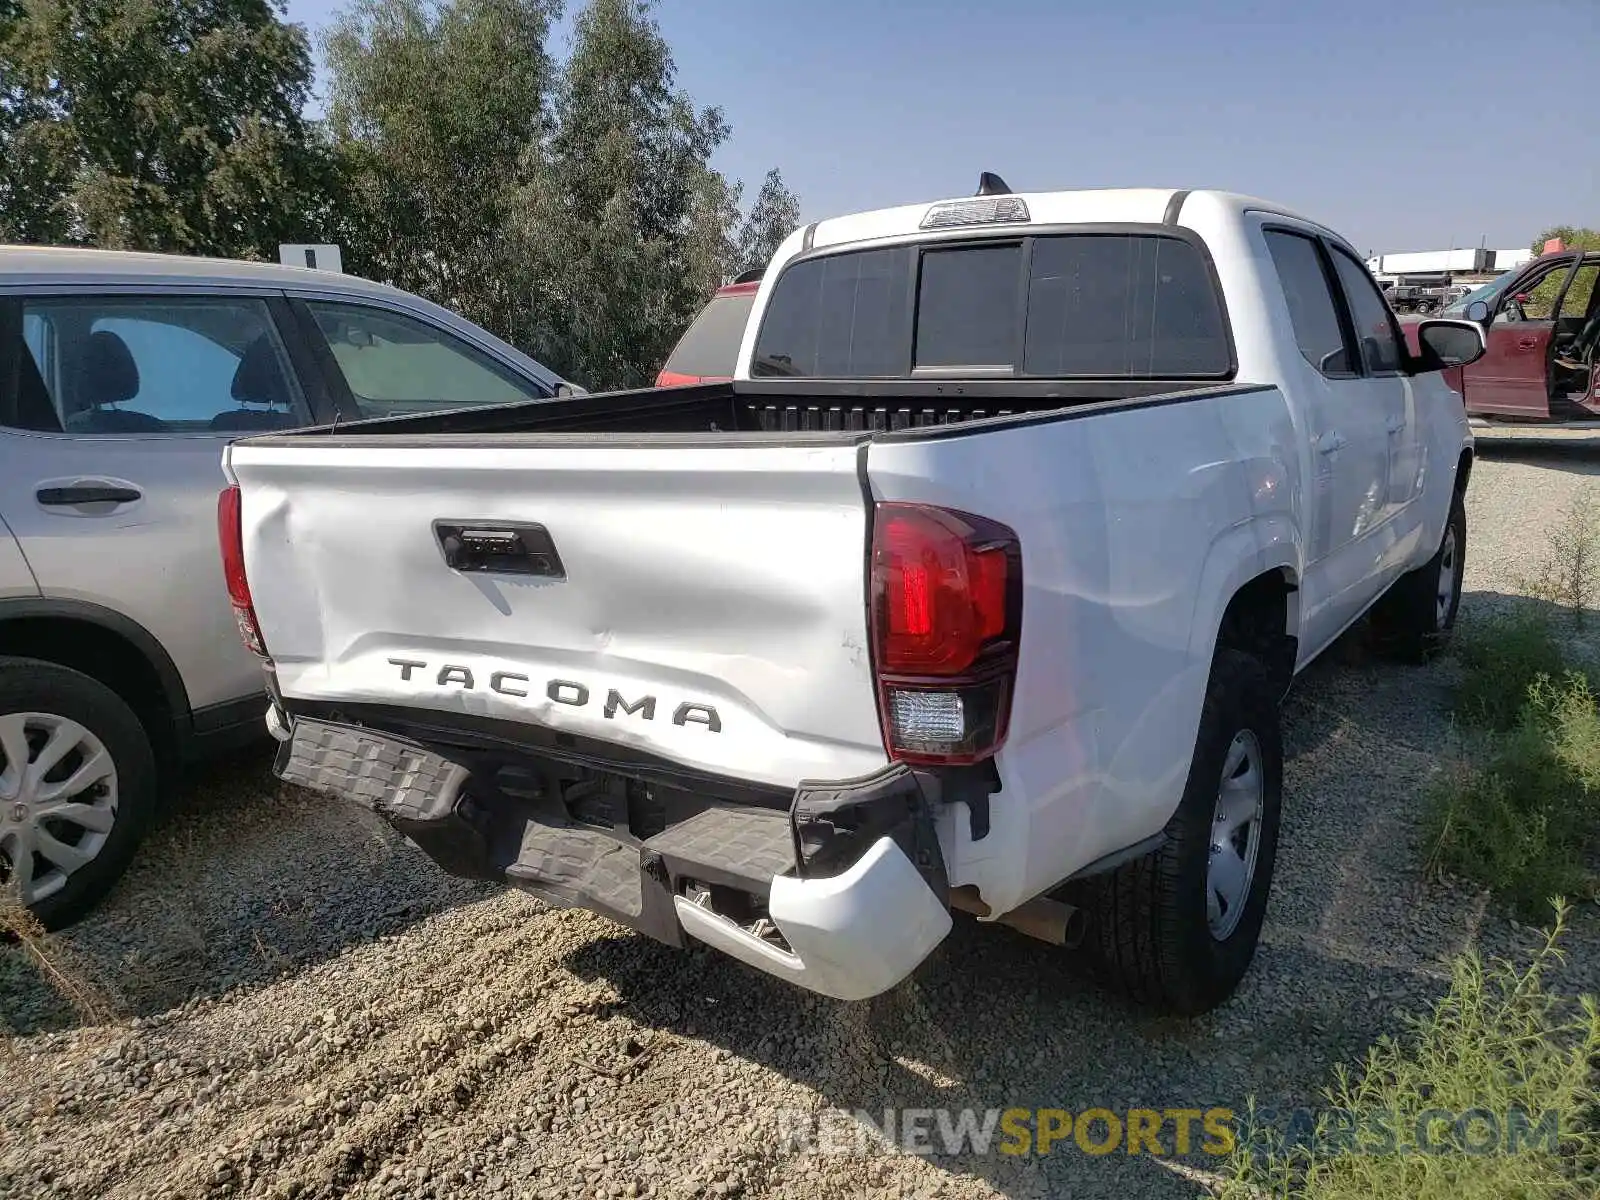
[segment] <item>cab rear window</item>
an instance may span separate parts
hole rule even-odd
[[[851,251],[803,260],[786,269],[776,284],[757,339],[751,375],[856,378],[962,374],[1070,378],[1229,378],[1233,371],[1233,353],[1219,289],[1199,247],[1182,237],[1153,232],[1064,234]]]

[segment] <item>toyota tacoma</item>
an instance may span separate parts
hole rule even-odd
[[[947,937],[954,911],[1085,949],[1135,1001],[1180,1015],[1206,1011],[1230,996],[1252,961],[1270,891],[1283,788],[1279,704],[1296,673],[1369,612],[1378,641],[1414,661],[1449,637],[1460,595],[1473,441],[1461,403],[1439,374],[1484,352],[1473,322],[1422,321],[1413,350],[1352,244],[1316,220],[1251,196],[1151,189],[1014,193],[987,173],[976,195],[816,221],[787,237],[762,276],[731,381],[355,423],[247,438],[228,447],[218,521],[227,581],[243,640],[264,660],[281,778],[370,807],[453,874],[515,885],[558,905],[585,907],[673,946],[694,939],[793,984],[848,1001],[884,992],[908,976]]]

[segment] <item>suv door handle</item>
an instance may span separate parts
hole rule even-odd
[[[85,483],[71,486],[38,488],[35,499],[43,506],[70,506],[94,503],[129,503],[141,499],[142,493],[134,488],[110,484]]]
[[[1536,348],[1538,343],[1536,338],[1526,337],[1518,340],[1516,345],[1518,349],[1529,350]]]
[[[1386,427],[1388,432],[1392,434],[1401,432],[1406,427],[1406,419],[1402,416],[1392,416],[1387,420]]]
[[[1316,447],[1319,453],[1326,454],[1334,453],[1343,448],[1348,444],[1344,436],[1335,429],[1322,434],[1317,440]]]

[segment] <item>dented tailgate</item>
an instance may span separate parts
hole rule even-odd
[[[424,446],[283,441],[234,444],[227,469],[240,486],[246,567],[260,627],[282,691],[289,700],[381,703],[520,721],[642,749],[681,764],[787,787],[805,778],[845,778],[884,765],[868,645],[866,599],[867,515],[854,444],[765,446],[478,441],[441,437]]]

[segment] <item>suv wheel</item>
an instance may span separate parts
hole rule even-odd
[[[156,769],[148,735],[135,713],[115,692],[85,674],[44,661],[0,657],[0,889],[19,894],[22,902],[46,928],[56,929],[75,921],[98,903],[120,877],[148,825],[156,797]]]
[[[1214,1008],[1233,993],[1252,961],[1264,919],[1274,865],[1281,808],[1282,750],[1276,694],[1269,671],[1255,657],[1224,647],[1216,654],[1185,791],[1159,850],[1085,883],[1090,925],[1087,947],[1113,983],[1137,1002],[1179,1015],[1196,1015]]]

